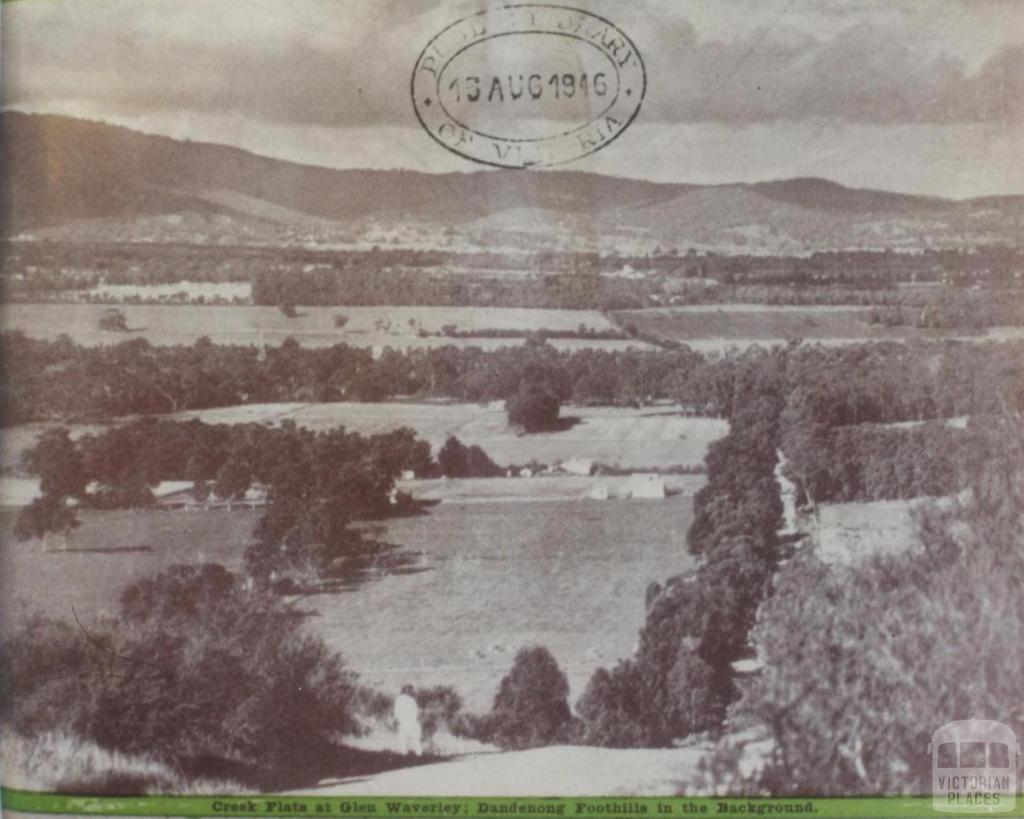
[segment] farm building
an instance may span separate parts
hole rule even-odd
[[[634,473],[629,476],[623,491],[623,497],[637,499],[662,499],[666,497],[665,479],[654,473]]]
[[[595,465],[593,459],[583,458],[572,458],[562,462],[559,466],[560,470],[570,474],[585,476],[589,476],[593,474]]]

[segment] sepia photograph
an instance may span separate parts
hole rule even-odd
[[[435,0],[3,0],[0,48],[0,804],[10,815],[460,817],[523,816],[1022,816],[1017,760],[1024,731],[1024,2],[1008,0],[566,0],[566,4]]]

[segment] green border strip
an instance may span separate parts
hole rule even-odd
[[[649,797],[419,797],[276,796],[272,795],[236,796],[76,796],[0,788],[0,805],[4,810],[31,813],[103,816],[260,817],[300,816],[369,817],[376,819],[452,819],[494,819],[498,817],[590,817],[594,819],[634,819],[638,817],[774,817],[813,816],[823,819],[933,817],[978,815],[977,811],[935,811],[931,796],[823,798]],[[988,815],[997,817],[1012,809],[1008,806],[999,811],[981,809]]]

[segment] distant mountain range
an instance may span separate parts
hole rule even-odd
[[[117,226],[119,236],[131,238],[134,224],[150,225],[153,217],[174,217],[174,224],[194,225],[193,219],[213,228],[200,232],[208,240],[219,231],[244,226],[248,236],[279,236],[282,228],[329,233],[330,226],[427,224],[470,236],[521,234],[535,237],[542,245],[553,234],[621,236],[683,249],[693,246],[743,252],[776,252],[863,247],[912,248],[1002,242],[1019,243],[1024,235],[1024,196],[990,197],[961,201],[849,188],[817,178],[711,186],[657,183],[567,171],[479,171],[435,175],[409,171],[328,169],[262,157],[237,148],[153,136],[106,124],[60,116],[5,112],[0,120],[0,227],[7,236],[27,231],[57,238],[89,236],[81,220],[100,220]]]

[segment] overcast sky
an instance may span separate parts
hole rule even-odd
[[[711,183],[814,175],[858,186],[955,196],[1024,191],[1024,0],[573,0],[567,4],[607,16],[634,40],[648,68],[648,91],[640,116],[618,142],[566,168],[640,177]],[[458,0],[21,0],[3,5],[3,89],[6,107],[74,114],[177,137],[234,144],[263,154],[336,167],[400,167],[429,171],[474,170],[480,167],[446,152],[419,128],[408,95],[411,68],[425,43],[446,25],[486,6]]]

